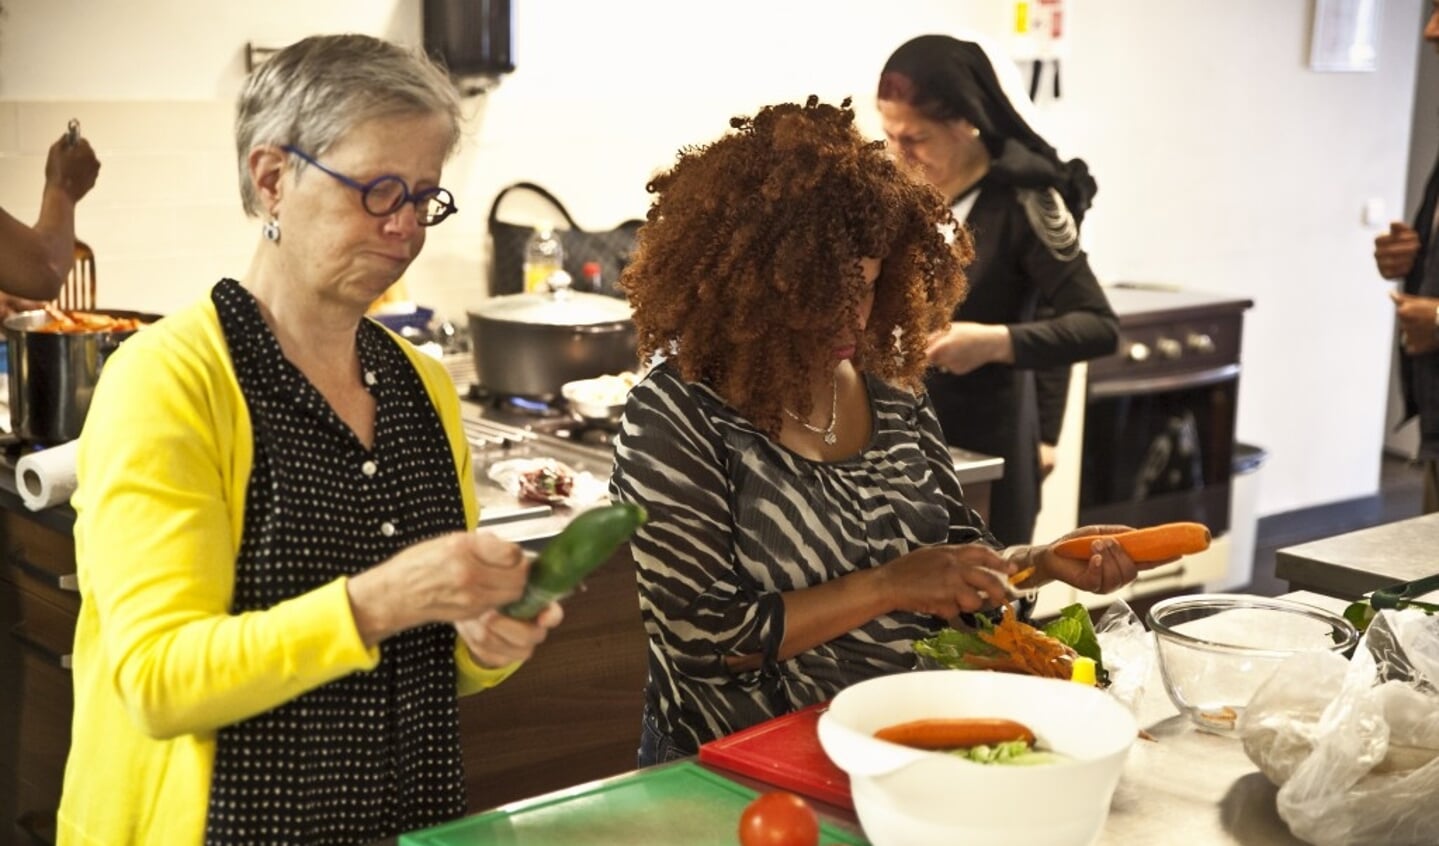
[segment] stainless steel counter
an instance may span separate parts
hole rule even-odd
[[[1111,813],[1097,843],[1101,846],[1149,846],[1153,844],[1243,844],[1247,846],[1290,846],[1304,843],[1292,835],[1276,810],[1277,789],[1249,760],[1237,738],[1215,735],[1199,730],[1177,710],[1167,696],[1157,667],[1139,705],[1139,722],[1156,740],[1139,740],[1132,749],[1111,805]],[[1293,592],[1283,597],[1340,612],[1347,602],[1308,592]]]
[[[1200,844],[1207,846],[1303,846],[1278,815],[1276,803],[1277,788],[1251,763],[1238,739],[1199,730],[1170,702],[1157,666],[1143,693],[1138,710],[1138,722],[1155,740],[1138,740],[1132,748],[1096,846],[1153,846],[1160,844]],[[1292,592],[1283,597],[1340,612],[1347,602],[1308,592]],[[822,809],[828,819],[855,832],[861,832],[853,813],[825,805]]]
[[[611,471],[612,453],[609,447],[584,444],[488,420],[478,404],[463,402],[462,416],[474,457],[474,483],[481,512],[480,526],[515,542],[534,547],[557,534],[576,513],[572,508],[522,503],[489,478],[488,471],[493,463],[504,459],[549,457],[559,460],[579,472],[592,474],[598,484],[606,484]],[[15,481],[16,456],[0,450],[0,505],[28,513],[32,519],[65,534],[73,529],[74,511],[65,503],[32,513],[21,504]],[[1003,459],[952,448],[957,473],[963,485],[976,485],[1001,477],[1003,470]]]
[[[1356,599],[1379,588],[1428,576],[1439,572],[1439,514],[1429,514],[1280,549],[1276,554],[1276,576],[1288,581],[1292,589],[1310,591],[1347,599]]]
[[[973,452],[955,447],[949,447],[958,479],[963,486],[993,481],[1002,477],[1004,470],[1004,462],[1003,458]]]
[[[1096,846],[1153,846],[1157,844],[1200,844],[1204,846],[1303,846],[1276,812],[1276,788],[1251,764],[1238,739],[1201,732],[1177,712],[1168,698],[1156,668],[1139,706],[1139,722],[1155,740],[1138,740],[1132,748],[1111,805],[1111,810]],[[854,811],[810,799],[817,812],[833,826],[862,836]],[[511,809],[545,803],[550,799],[588,789],[612,779],[603,779],[503,806]],[[1295,592],[1284,597],[1340,611],[1345,602],[1313,593]],[[722,776],[762,792],[773,788],[764,782],[704,764]],[[692,833],[683,817],[671,821],[678,838]],[[532,834],[541,839],[545,832],[534,830]]]
[[[480,527],[521,545],[536,548],[561,530],[577,512],[574,508],[523,503],[490,478],[489,471],[494,462],[518,458],[554,458],[580,473],[588,473],[600,484],[607,485],[612,465],[612,450],[608,446],[579,443],[515,425],[512,417],[499,421],[481,405],[462,401],[462,417],[473,449],[475,484],[481,510]],[[962,486],[975,487],[1002,477],[1004,459],[951,447],[956,472]]]

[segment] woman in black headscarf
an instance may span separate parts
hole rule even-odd
[[[941,35],[924,35],[908,41],[893,53],[880,76],[877,103],[887,141],[895,153],[918,168],[950,201],[956,220],[967,224],[975,242],[975,259],[967,269],[971,292],[954,313],[950,328],[932,337],[928,351],[933,368],[927,382],[949,444],[1005,459],[1004,476],[993,486],[989,524],[1004,543],[1028,543],[1032,539],[1042,477],[1040,449],[1057,443],[1071,364],[1111,353],[1117,346],[1117,320],[1079,245],[1078,227],[1097,187],[1080,159],[1065,161],[1030,127],[1007,96],[987,54],[978,44]]]

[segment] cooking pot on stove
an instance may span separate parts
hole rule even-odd
[[[23,440],[53,445],[76,439],[80,433],[105,359],[135,331],[37,331],[53,319],[46,310],[32,310],[11,315],[4,320],[4,335],[8,345],[9,397],[12,431]],[[130,311],[92,309],[85,312],[119,318],[134,318],[146,323],[159,319],[159,315]]]
[[[478,383],[492,393],[550,399],[557,398],[564,383],[636,369],[636,333],[629,304],[617,298],[570,290],[568,274],[557,273],[550,279],[551,290],[493,297],[467,312]]]

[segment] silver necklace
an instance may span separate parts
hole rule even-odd
[[[824,428],[813,426],[794,412],[782,406],[783,411],[807,430],[822,436],[824,442],[829,445],[833,445],[838,441],[834,430],[837,422],[837,375],[832,374],[832,406],[828,425]]]

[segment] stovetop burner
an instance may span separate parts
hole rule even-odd
[[[569,412],[556,401],[518,396],[499,396],[490,400],[497,409],[517,415],[531,415],[538,418],[555,418],[568,416]]]
[[[481,385],[473,384],[467,398],[482,408],[484,416],[502,423],[579,444],[606,449],[610,448],[618,431],[618,423],[582,417],[569,409],[564,400],[557,397],[530,397],[492,393]]]

